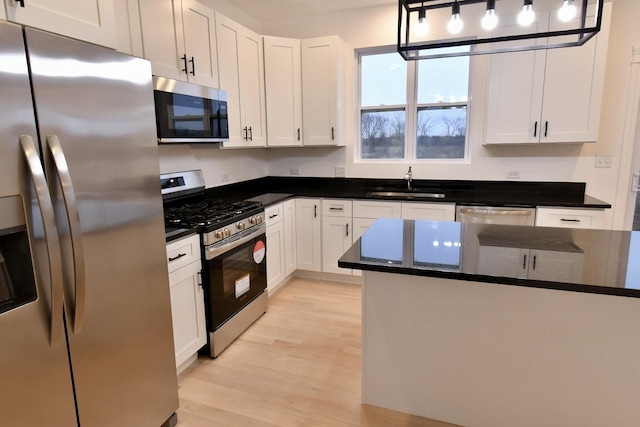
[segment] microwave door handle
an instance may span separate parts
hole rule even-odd
[[[86,300],[86,275],[83,243],[77,202],[67,162],[59,138],[55,135],[48,135],[46,138],[48,151],[53,161],[55,172],[61,186],[68,222],[72,247],[73,259],[74,264],[75,304],[73,320],[73,330],[74,334],[80,333],[84,324]]]
[[[50,338],[50,343],[52,347],[59,344],[62,340],[63,334],[63,279],[61,254],[59,240],[53,207],[43,168],[39,156],[39,151],[31,136],[23,135],[19,138],[21,150],[27,165],[36,195],[36,199],[42,216],[43,227],[49,265],[49,272],[51,289],[50,300],[51,307]]]

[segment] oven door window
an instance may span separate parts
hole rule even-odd
[[[207,287],[208,293],[209,326],[210,330],[215,330],[263,292],[266,288],[266,243],[265,235],[263,234],[207,262],[209,283]]]

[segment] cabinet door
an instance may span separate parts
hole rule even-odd
[[[266,125],[264,79],[264,64],[262,36],[243,28],[239,40],[240,88],[240,99],[242,111],[242,127],[247,129],[246,145],[250,147],[266,147]]]
[[[455,205],[446,203],[408,203],[402,202],[402,219],[419,220],[448,221],[455,221]]]
[[[152,62],[152,74],[179,80],[187,80],[186,65],[182,59],[185,54],[181,0],[139,0],[140,15],[144,57]]]
[[[545,50],[490,54],[489,78],[487,92],[486,115],[486,129],[485,144],[535,143],[539,141],[540,131],[540,119],[544,82],[545,60]],[[540,20],[543,14],[537,14],[536,20],[532,25],[532,31],[546,31],[547,23]],[[515,16],[504,16],[505,22],[514,21],[503,26],[505,34],[513,33],[508,28],[519,25],[515,22]]]
[[[207,343],[203,288],[201,284],[201,264],[199,260],[173,272],[169,276],[171,305],[176,361],[178,367]]]
[[[240,73],[238,52],[241,34],[238,31],[238,24],[223,15],[216,13],[216,39],[218,46],[218,70],[220,81],[220,89],[227,91],[227,109],[229,116],[229,140],[224,142],[225,147],[245,147],[245,135],[242,129],[242,112],[240,104]]]
[[[604,9],[602,29],[594,39],[590,40],[584,46],[559,49],[551,49],[546,52],[546,64],[540,141],[553,143],[572,142],[596,142],[598,136],[608,41],[609,18],[611,5],[607,4]]]
[[[284,229],[282,221],[279,221],[275,224],[267,227],[266,233],[267,247],[267,289],[270,295],[280,283],[285,279],[284,250]]]
[[[295,199],[291,199],[284,202],[284,249],[285,271],[285,277],[290,275],[297,269],[296,254],[296,204]]]
[[[20,7],[20,2],[13,0],[5,0],[7,20],[41,29],[62,35],[115,49],[117,45],[114,6],[112,0],[82,0],[78,1],[58,0],[24,0],[24,7]]]
[[[540,250],[531,250],[529,266],[528,278],[535,280],[551,281],[571,283],[580,283],[582,279],[584,267],[584,253],[580,252],[567,252]]]
[[[342,122],[343,109],[342,105],[343,77],[343,52],[342,41],[335,36],[302,40],[302,82],[303,104],[303,140],[305,146],[322,145],[344,145]]]
[[[351,218],[341,217],[331,217],[323,216],[322,231],[322,253],[323,272],[342,274],[351,274],[351,269],[345,269],[338,267],[338,259],[352,246],[352,236],[353,230]]]
[[[318,272],[322,270],[321,259],[322,261],[321,208],[319,199],[296,199],[296,244],[297,268],[303,270],[316,271]]]
[[[478,272],[480,274],[494,276],[520,278],[527,278],[529,269],[529,249],[506,247],[489,246],[479,245]]]
[[[300,40],[277,37],[268,37],[263,37],[264,49],[266,105],[267,129],[267,146],[302,146],[302,101]]]
[[[357,218],[353,217],[353,232],[352,241],[355,242],[364,234],[364,232],[377,220],[372,218]],[[351,273],[355,276],[362,276],[362,271],[360,270],[353,269]],[[354,210],[355,208],[355,202],[354,203]]]
[[[218,74],[217,51],[215,28],[215,14],[213,10],[194,0],[182,0],[182,11],[183,27],[185,51],[187,56],[188,66],[187,68],[188,72],[187,79],[192,82],[205,86],[219,88],[219,83]]]

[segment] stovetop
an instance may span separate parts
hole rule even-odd
[[[197,227],[207,231],[222,227],[249,216],[257,214],[263,211],[262,203],[250,201],[234,201],[206,199],[198,200],[164,207],[165,225],[172,228],[179,227],[185,227],[190,228]]]

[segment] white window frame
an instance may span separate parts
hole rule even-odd
[[[471,102],[472,58],[470,56],[468,79],[468,93],[466,102],[447,103],[443,104],[437,103],[417,104],[417,98],[418,84],[417,61],[407,61],[407,82],[406,105],[384,105],[383,110],[405,109],[405,156],[401,159],[362,159],[362,145],[361,122],[362,112],[380,110],[382,106],[365,107],[361,106],[362,94],[362,56],[392,53],[396,52],[396,46],[383,46],[369,48],[356,49],[357,63],[357,80],[356,101],[357,115],[356,134],[357,147],[354,151],[355,156],[354,163],[413,163],[464,164],[469,163],[469,138]],[[417,117],[419,109],[427,107],[444,107],[466,106],[466,126],[464,154],[463,158],[423,159],[417,159]],[[399,55],[399,60],[403,60]]]

